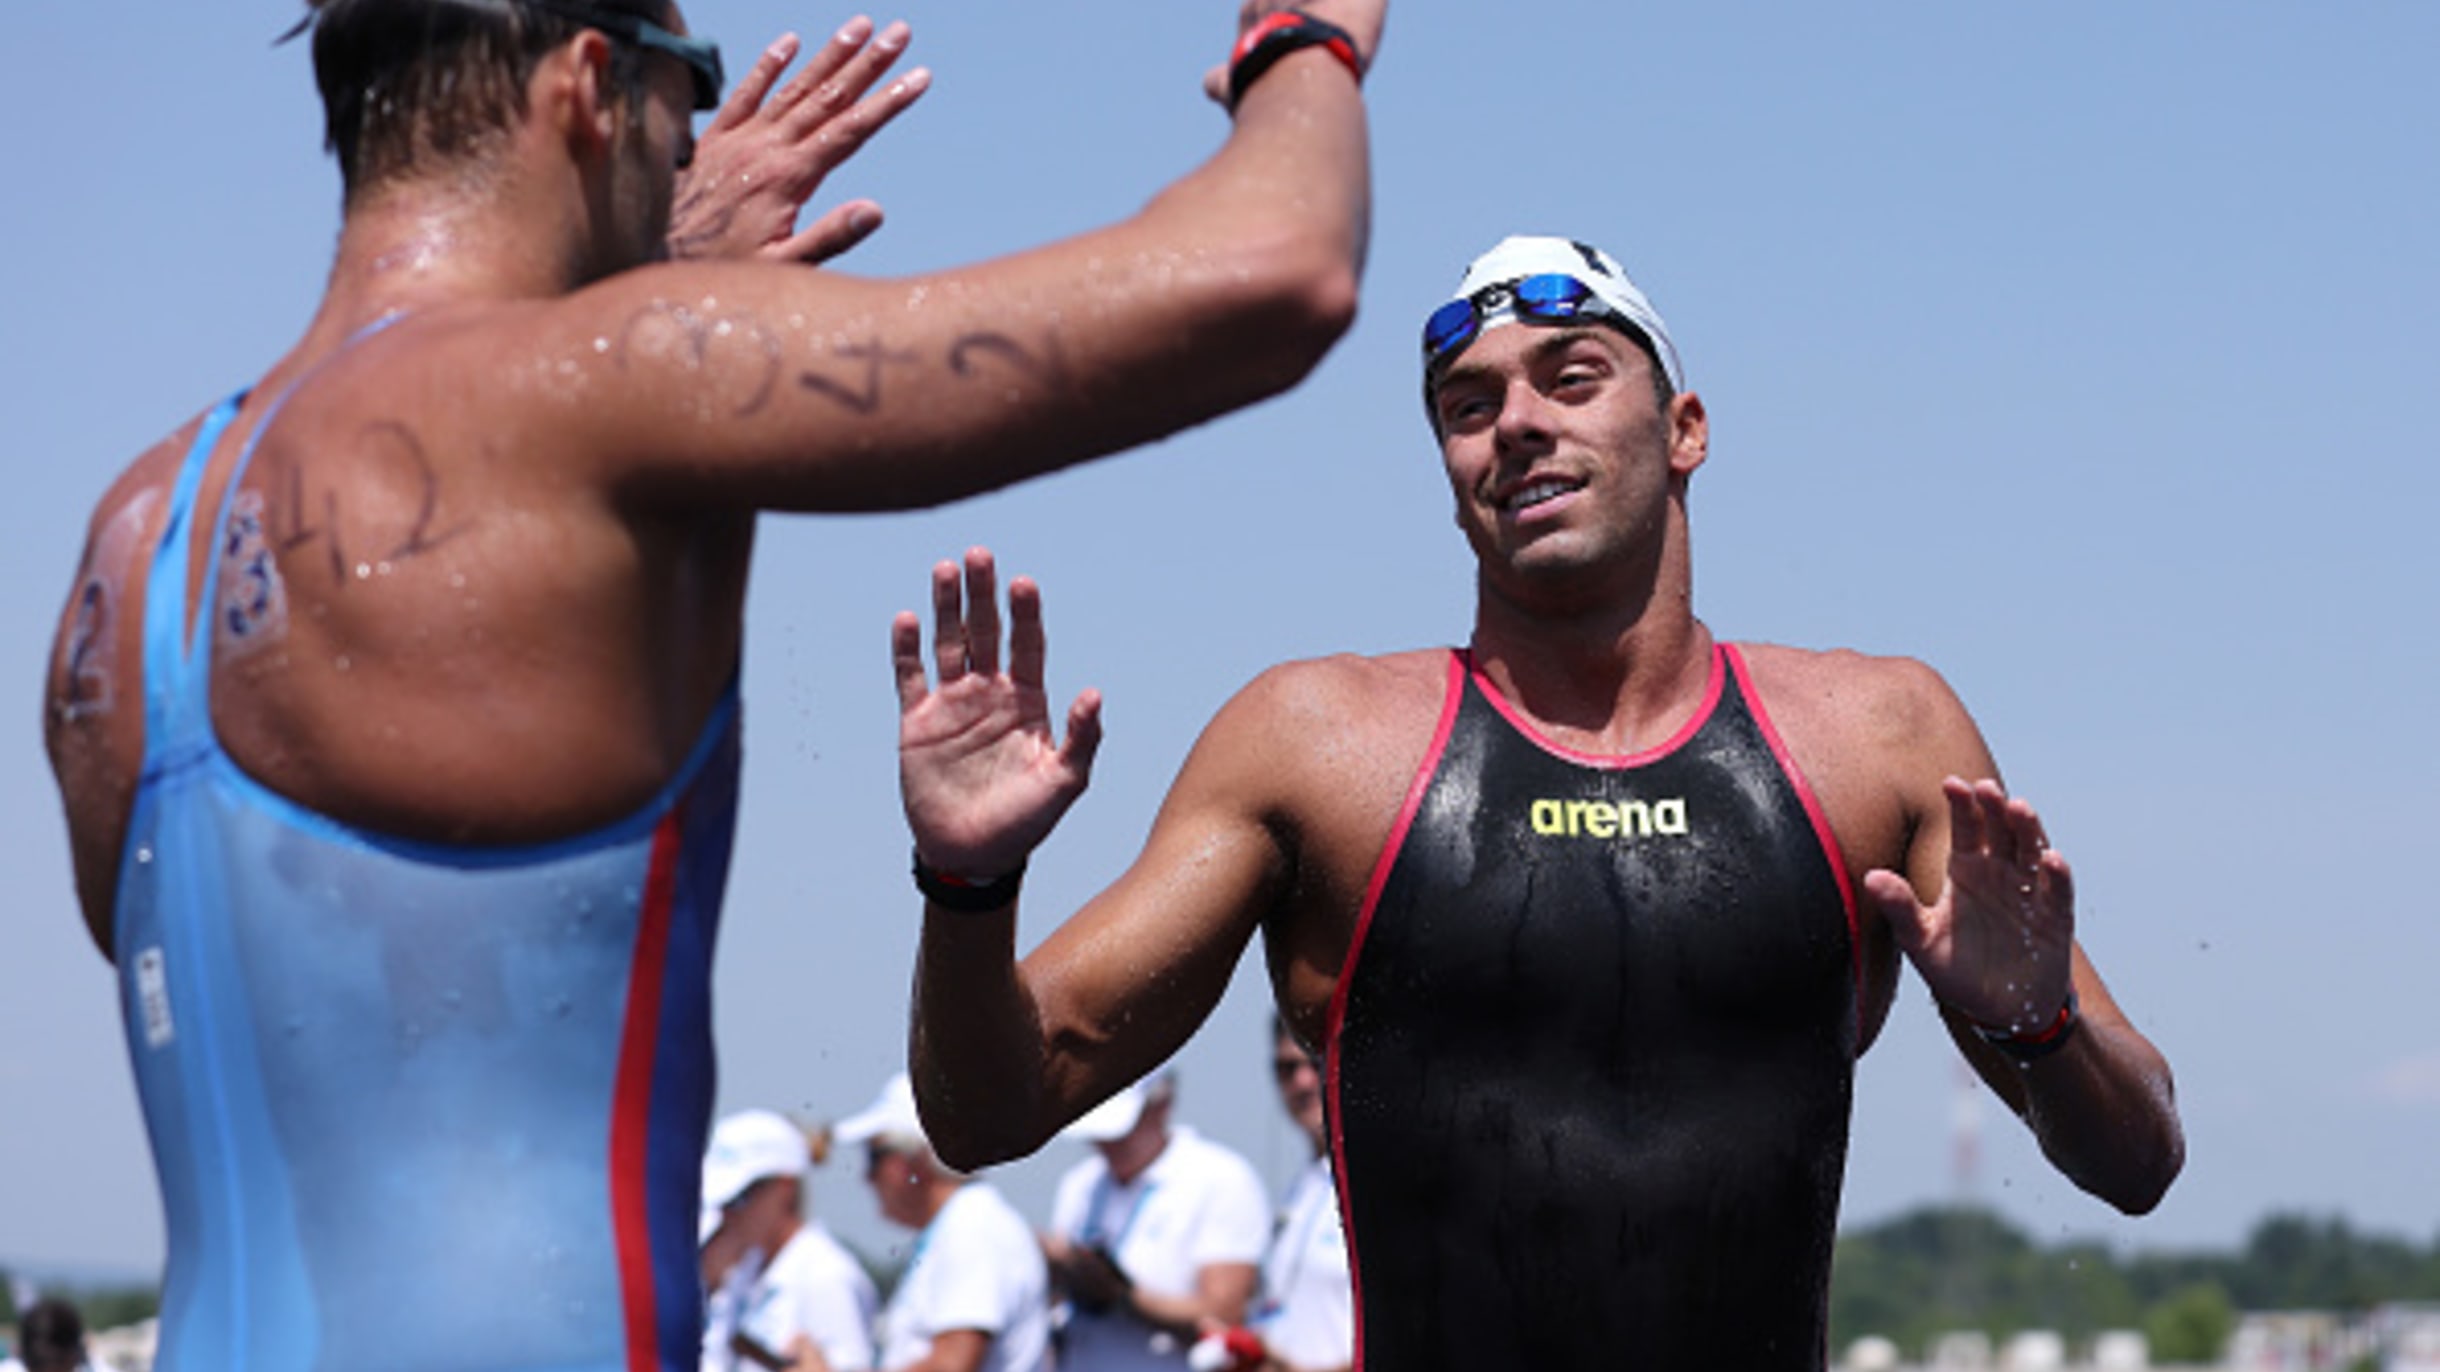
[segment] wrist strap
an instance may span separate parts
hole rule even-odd
[[[1277,61],[1295,51],[1314,46],[1326,48],[1361,83],[1364,69],[1352,35],[1334,24],[1294,9],[1268,15],[1243,33],[1232,52],[1229,76],[1229,107],[1233,112],[1247,89]]]
[[[2072,1038],[2080,1018],[2078,998],[2072,984],[2065,1000],[2055,1017],[2041,1029],[2022,1034],[1977,1024],[1973,1026],[1984,1041],[2020,1063],[2031,1062],[2055,1053]]]
[[[953,912],[973,914],[994,912],[1012,905],[1016,900],[1025,870],[1025,863],[1020,862],[1015,869],[988,880],[972,880],[933,868],[924,861],[918,851],[913,855],[912,870],[915,886],[931,904]]]

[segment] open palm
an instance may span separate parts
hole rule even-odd
[[[987,549],[970,550],[962,566],[945,561],[933,569],[934,638],[931,673],[926,672],[918,616],[902,611],[892,625],[892,655],[901,707],[900,754],[902,795],[918,853],[929,866],[962,876],[984,880],[1017,869],[1085,789],[1100,734],[1098,694],[1084,691],[1069,709],[1064,743],[1053,734],[1044,682],[1046,646],[1038,587],[1023,577],[1011,582],[1006,670],[1002,670],[995,564]]]

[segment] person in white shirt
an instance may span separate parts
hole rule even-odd
[[[707,1298],[702,1372],[749,1372],[757,1367],[782,1372],[867,1372],[876,1365],[872,1331],[878,1303],[877,1291],[862,1266],[818,1221],[806,1219],[803,1174],[814,1162],[806,1134],[795,1122],[769,1110],[747,1110],[722,1118],[713,1133],[705,1160],[700,1227]]]
[[[1320,1064],[1274,1015],[1272,1066],[1284,1109],[1310,1142],[1314,1158],[1291,1183],[1262,1273],[1262,1294],[1249,1324],[1269,1353],[1266,1367],[1283,1372],[1345,1372],[1353,1363],[1354,1321],[1350,1262],[1340,1218],[1328,1146]]]
[[[1270,1208],[1259,1174],[1239,1155],[1171,1121],[1177,1079],[1166,1072],[1126,1088],[1063,1132],[1093,1143],[1096,1154],[1062,1176],[1043,1245],[1055,1278],[1068,1297],[1060,1365],[1071,1372],[1180,1372],[1196,1339],[1209,1324],[1243,1325],[1249,1312],[1270,1230]]]
[[[1043,1372],[1051,1366],[1049,1284],[1045,1262],[1027,1222],[995,1189],[940,1163],[922,1129],[908,1078],[895,1076],[870,1108],[837,1124],[833,1133],[840,1143],[865,1145],[867,1178],[884,1218],[919,1235],[883,1315],[880,1366],[890,1372]]]

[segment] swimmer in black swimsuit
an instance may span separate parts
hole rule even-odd
[[[1686,488],[1707,453],[1707,419],[1657,313],[1606,253],[1560,239],[1510,239],[1478,262],[1426,330],[1426,399],[1480,580],[1469,648],[1297,662],[1268,671],[1222,709],[1187,761],[1136,864],[1020,963],[1013,962],[1015,892],[1025,859],[1082,789],[1098,737],[1098,698],[1080,698],[1059,741],[1046,717],[1039,590],[1014,581],[1004,672],[994,565],[982,550],[934,570],[934,686],[913,614],[895,625],[904,787],[927,906],[918,972],[915,1069],[937,1145],[961,1167],[1030,1152],[1065,1121],[1172,1053],[1208,1014],[1258,928],[1284,1016],[1325,1057],[1331,1132],[1358,1304],[1358,1366],[1384,1371],[1520,1366],[1819,1370],[1854,1062],[1888,1014],[1901,956],[1918,970],[1964,1052],[2078,1185],[2129,1213],[2155,1206],[2183,1163],[2168,1064],[2126,1018],[2075,943],[2072,877],[2029,805],[2006,794],[1973,720],[1935,672],[1915,661],[1719,641],[1691,609]]]

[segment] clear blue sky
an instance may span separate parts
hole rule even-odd
[[[2146,1248],[2231,1244],[2270,1209],[2308,1209],[2428,1241],[2440,1228],[2440,906],[2431,876],[2440,539],[2433,534],[2440,318],[2440,8],[2424,3],[1769,6],[1403,2],[1373,84],[1379,197],[1362,321],[1316,377],[1289,398],[1118,460],[927,516],[771,521],[751,607],[747,795],[718,984],[724,1108],[763,1103],[822,1118],[863,1105],[899,1055],[916,907],[905,880],[885,627],[937,557],[983,541],[1047,587],[1056,691],[1103,687],[1111,732],[1094,789],[1034,866],[1027,941],[1121,868],[1197,730],[1230,691],[1279,658],[1457,642],[1469,628],[1471,576],[1416,398],[1414,330],[1473,253],[1514,229],[1585,236],[1620,255],[1667,315],[1714,421],[1713,457],[1694,485],[1697,608],[1723,636],[1918,655],[1947,673],[2079,872],[2086,947],[2177,1068],[2192,1161],[2156,1216],[2128,1224],[2055,1177],[1986,1095],[1978,1192],[2044,1238],[2087,1233]],[[0,1263],[143,1270],[160,1257],[160,1224],[106,969],[81,933],[34,711],[43,650],[94,498],[121,463],[284,349],[319,292],[338,203],[303,46],[269,47],[298,11],[288,0],[24,6],[0,112],[22,134],[0,241],[12,490],[1,504],[0,681],[16,681],[20,727],[0,732],[0,816],[15,884],[0,963]],[[1042,8],[915,0],[904,8],[936,89],[830,190],[880,198],[891,223],[845,267],[888,275],[971,260],[1119,217],[1211,149],[1224,127],[1196,86],[1233,31],[1221,0],[1078,0]],[[1952,1195],[1953,1057],[1912,982],[1862,1075],[1845,1215],[1851,1224]],[[1296,1149],[1267,1094],[1260,981],[1253,966],[1184,1061],[1184,1115],[1284,1179]],[[783,27],[821,35],[847,15],[759,0],[699,0],[693,25],[726,41],[733,71]],[[851,1168],[831,1170],[819,1203],[851,1238],[888,1238]],[[1068,1144],[1004,1177],[1037,1217]]]

